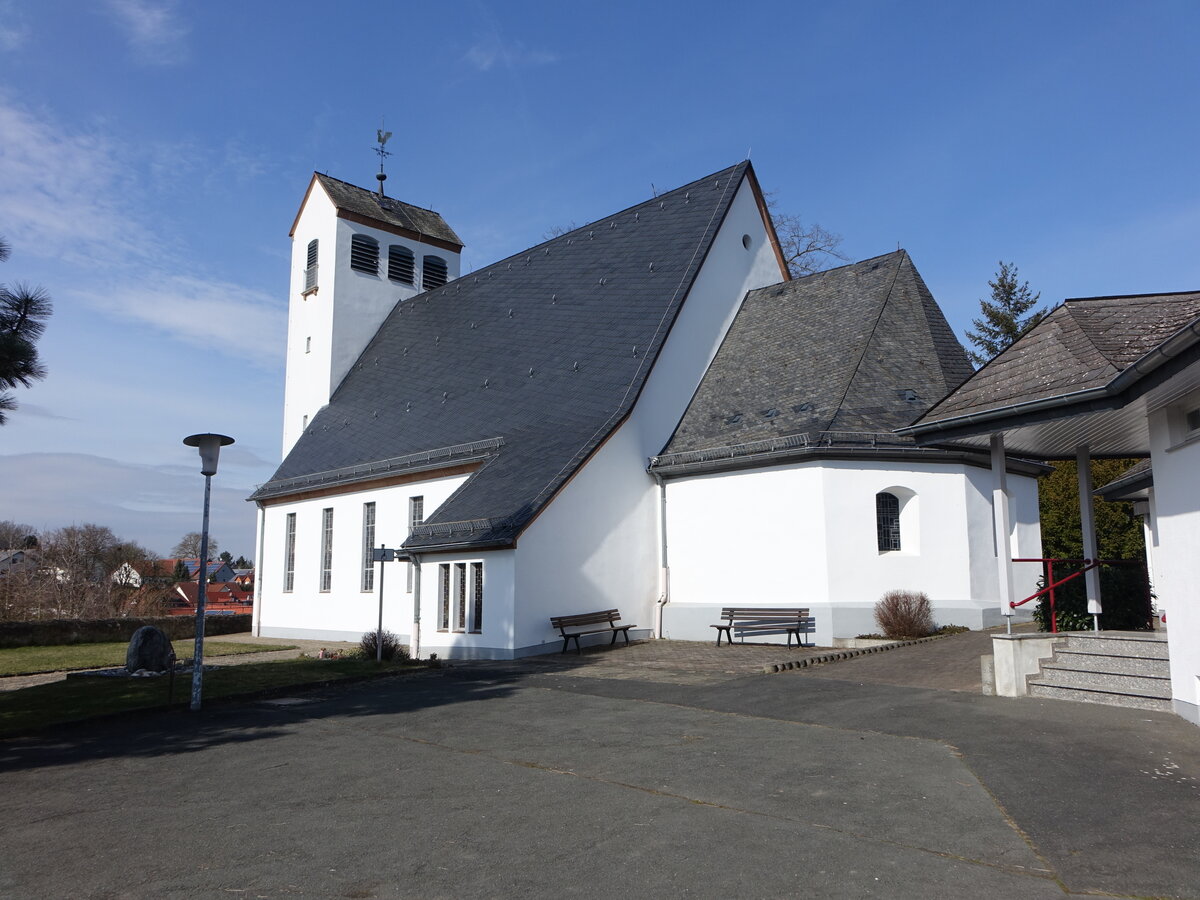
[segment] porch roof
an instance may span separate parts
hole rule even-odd
[[[1070,299],[911,425],[897,431],[924,445],[948,442],[985,448],[992,433],[1004,432],[1007,452],[1045,460],[1072,457],[1080,445],[1087,445],[1094,457],[1133,457],[1149,455],[1148,412],[1200,387],[1200,292]]]

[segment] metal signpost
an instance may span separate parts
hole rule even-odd
[[[384,576],[385,568],[384,563],[394,561],[396,557],[396,550],[382,545],[378,548],[372,550],[372,556],[373,560],[380,563],[379,592],[379,604],[378,627],[376,635],[377,653],[377,662],[382,662],[382,648],[384,585]]]

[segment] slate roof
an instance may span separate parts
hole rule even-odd
[[[404,544],[409,548],[507,546],[631,409],[741,183],[754,175],[748,163],[742,163],[610,216],[396,305],[323,410],[316,415],[273,477],[251,499],[289,495],[316,484],[345,483],[466,460],[482,461],[477,471]]]
[[[462,241],[437,212],[412,205],[351,184],[321,173],[314,173],[314,177],[325,189],[337,208],[414,232],[419,235],[436,238],[463,247]]]
[[[666,466],[707,456],[752,457],[808,448],[910,443],[890,435],[891,430],[909,422],[972,373],[968,359],[906,251],[902,250],[750,292],[676,431],[653,466]]]
[[[1136,374],[1134,367],[1188,327],[1195,331],[1200,321],[1200,292],[1068,299],[1034,328],[975,373],[971,379],[932,408],[914,424],[913,430],[922,431],[932,424],[1082,392],[1116,389],[1122,376]]]

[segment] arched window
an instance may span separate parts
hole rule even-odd
[[[433,255],[426,255],[423,259],[423,271],[422,290],[429,290],[444,285],[448,279],[448,269],[446,261],[441,257]]]
[[[898,498],[893,494],[886,492],[876,494],[877,531],[879,551],[897,551],[901,549],[900,521],[900,503]]]
[[[410,285],[414,284],[415,261],[413,252],[402,245],[390,245],[388,255],[388,279]]]
[[[312,239],[307,246],[307,255],[305,277],[305,285],[304,292],[307,293],[316,289],[318,283],[317,279],[318,273],[318,239]]]
[[[352,235],[351,244],[350,266],[354,270],[374,275],[378,275],[379,265],[379,244],[375,239],[365,235]]]

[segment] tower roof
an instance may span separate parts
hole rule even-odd
[[[319,183],[340,213],[351,219],[388,226],[388,230],[398,229],[417,240],[429,238],[451,246],[447,249],[461,250],[463,243],[438,212],[410,204],[320,173],[315,172],[299,211],[302,211],[313,186]],[[294,234],[295,222],[290,233]]]
[[[266,500],[334,485],[363,482],[456,465],[473,474],[405,544],[415,548],[507,546],[630,412],[743,180],[754,177],[747,162],[732,167],[595,222],[396,305],[322,412],[316,415],[276,473],[252,498]]]

